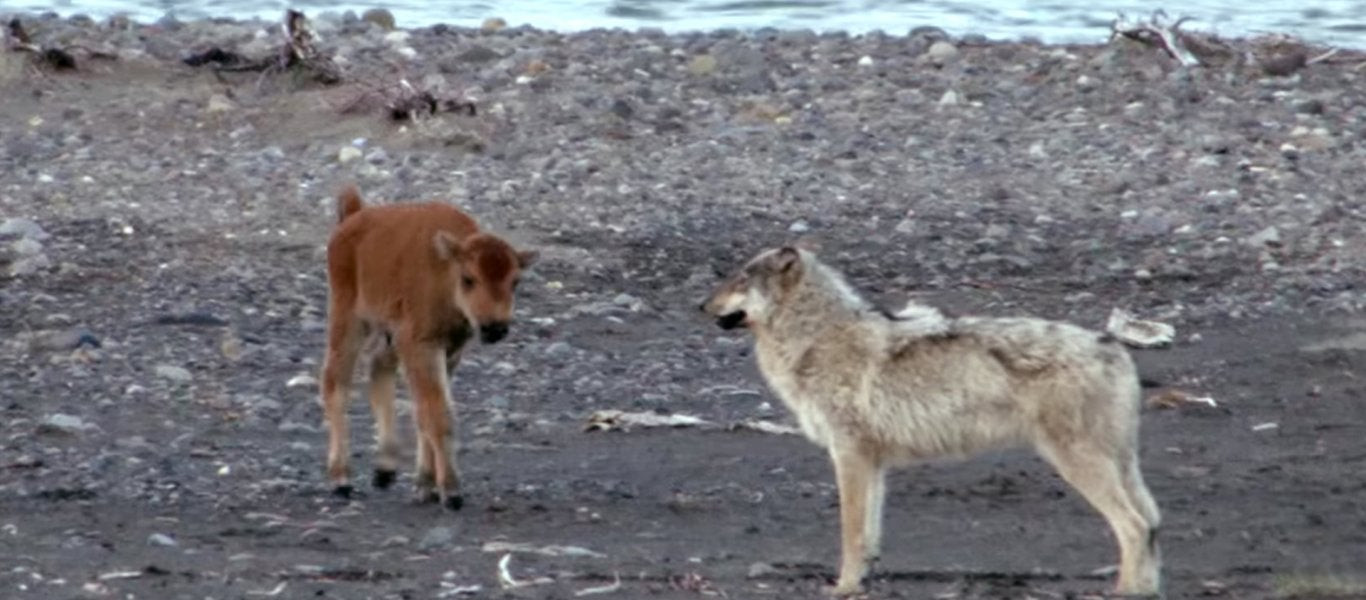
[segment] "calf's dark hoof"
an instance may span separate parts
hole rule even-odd
[[[351,498],[354,491],[353,485],[348,484],[344,484],[335,486],[332,491],[333,495],[340,498],[347,499]]]
[[[456,511],[461,509],[464,503],[463,496],[459,494],[447,496],[444,504],[447,510]]]
[[[378,489],[387,489],[396,481],[396,471],[390,470],[376,469],[373,474],[373,478],[372,482],[374,487]]]

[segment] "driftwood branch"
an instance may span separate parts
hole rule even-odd
[[[16,17],[11,19],[5,27],[6,46],[9,51],[27,53],[32,56],[38,66],[45,66],[54,70],[74,70],[77,66],[77,61],[71,49],[64,48],[43,46],[34,42],[31,36],[24,27],[20,19]],[[72,49],[83,51],[89,58],[110,59],[117,59],[116,55],[111,52],[100,51],[81,46],[71,46]]]
[[[1123,37],[1135,40],[1145,44],[1158,47],[1175,59],[1183,66],[1201,66],[1201,61],[1185,47],[1179,27],[1190,18],[1185,17],[1172,21],[1164,11],[1158,9],[1148,21],[1131,20],[1122,12],[1112,24],[1112,37]]]
[[[340,71],[329,56],[319,53],[314,45],[315,36],[306,18],[302,12],[290,9],[286,11],[284,31],[286,38],[279,61],[279,69],[302,68],[312,73],[316,80],[326,84],[333,84],[341,81]]]
[[[282,28],[284,41],[274,56],[257,59],[251,59],[235,52],[216,47],[185,58],[183,62],[191,66],[212,65],[217,72],[261,72],[263,78],[269,75],[287,72],[304,74],[321,83],[328,85],[339,83],[342,79],[340,70],[331,57],[318,51],[314,43],[315,36],[303,12],[291,9],[286,11]]]
[[[476,104],[461,95],[447,95],[414,85],[408,79],[400,77],[396,83],[374,83],[369,85],[358,95],[338,107],[339,113],[348,114],[375,111],[382,111],[390,120],[398,122],[419,122],[428,117],[443,113],[473,116],[477,114]]]
[[[1201,66],[1213,68],[1229,64],[1251,67],[1265,75],[1279,77],[1289,76],[1308,66],[1318,64],[1352,64],[1366,62],[1366,53],[1342,48],[1314,48],[1300,40],[1284,34],[1274,34],[1239,40],[1224,40],[1212,35],[1183,31],[1179,27],[1189,19],[1183,18],[1174,21],[1159,9],[1148,21],[1132,20],[1121,12],[1112,25],[1112,40],[1121,37],[1138,41],[1146,45],[1158,48],[1184,66]]]
[[[12,19],[8,24],[7,31],[10,41],[11,47],[36,50],[37,46],[33,44],[31,38],[23,27],[21,21],[17,17]]]

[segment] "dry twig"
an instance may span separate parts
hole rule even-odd
[[[605,585],[580,589],[574,593],[575,597],[612,593],[620,590],[622,586],[619,573],[614,573],[614,579],[613,583]]]
[[[1157,10],[1148,21],[1131,20],[1122,12],[1112,24],[1112,38],[1120,36],[1158,47],[1177,60],[1184,66],[1201,66],[1200,60],[1186,48],[1181,39],[1180,25],[1190,18],[1184,17],[1171,22],[1165,11]]]
[[[508,553],[503,556],[498,563],[498,578],[500,585],[503,589],[514,589],[531,586],[549,584],[555,581],[547,577],[540,577],[529,580],[518,580],[511,575],[510,565],[512,554]]]
[[[442,95],[433,91],[415,86],[406,78],[400,77],[396,83],[367,83],[363,91],[350,100],[342,104],[338,109],[342,114],[349,114],[380,110],[391,120],[398,122],[418,122],[427,117],[442,113],[450,113],[471,116],[477,115],[477,109],[473,102],[465,98],[452,95]]]

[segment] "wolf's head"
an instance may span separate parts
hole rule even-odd
[[[771,312],[801,280],[805,271],[804,251],[790,246],[763,251],[723,282],[701,306],[702,310],[717,319],[718,325],[724,329],[733,329],[737,327],[751,327],[758,323],[764,323]]]

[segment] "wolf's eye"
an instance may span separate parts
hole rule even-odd
[[[473,277],[467,275],[462,277],[462,284],[466,289],[475,287],[475,281]]]

